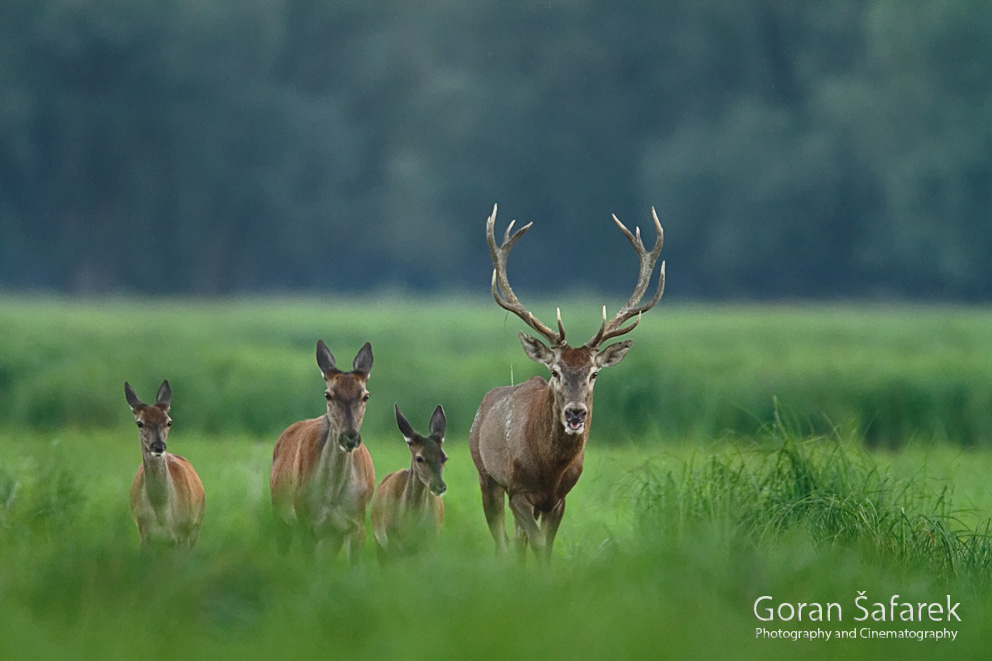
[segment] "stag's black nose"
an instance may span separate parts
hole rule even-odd
[[[567,422],[577,424],[584,422],[587,412],[585,408],[568,408],[565,412]]]

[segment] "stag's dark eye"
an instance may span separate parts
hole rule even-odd
[[[441,463],[443,464],[447,462],[448,458],[446,455],[443,455],[441,459]]]
[[[598,374],[598,372],[592,372],[590,376],[590,380],[595,380]]]
[[[332,399],[333,398],[331,393],[329,392],[325,392],[325,398],[327,401],[331,401]]]
[[[139,421],[136,422],[138,428],[143,428],[144,425],[143,422]]]
[[[370,397],[370,393],[365,393],[362,399],[363,402],[367,402],[368,401]]]
[[[167,427],[171,427],[172,426],[172,422],[171,420],[167,422]]]
[[[551,374],[554,379],[560,379],[560,372],[556,369],[551,369]]]
[[[416,461],[417,463],[421,463],[424,461],[422,456],[416,456]]]

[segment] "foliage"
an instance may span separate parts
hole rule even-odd
[[[633,275],[630,250],[608,219],[613,211],[629,224],[647,225],[649,206],[656,205],[668,231],[669,295],[764,298],[878,296],[990,300],[992,276],[986,267],[992,236],[987,218],[992,184],[990,90],[992,7],[964,0],[937,3],[864,0],[723,2],[712,0],[434,3],[427,8],[400,2],[69,0],[5,0],[0,25],[0,288],[90,292],[222,293],[297,290],[485,290],[489,274],[481,227],[493,201],[502,203],[501,217],[537,222],[515,259],[516,279],[523,289],[625,291]]]
[[[836,437],[803,437],[776,412],[776,422],[750,443],[746,438],[736,453],[712,454],[700,468],[687,464],[679,470],[659,472],[646,464],[634,487],[636,510],[642,514],[644,529],[660,536],[684,536],[697,526],[714,526],[729,545],[765,551],[778,545],[782,538],[796,533],[816,545],[852,548],[881,563],[897,560],[939,577],[963,576],[974,586],[988,586],[992,554],[992,521],[986,519],[981,530],[971,530],[959,519],[950,502],[950,486],[894,476],[852,443]]]
[[[210,303],[165,299],[146,301],[122,299],[95,303],[7,298],[0,300],[0,428],[53,431],[65,428],[100,428],[126,437],[133,422],[123,396],[123,381],[130,381],[140,396],[151,397],[163,379],[171,380],[175,426],[205,434],[238,433],[275,438],[291,422],[323,413],[322,385],[313,355],[318,337],[325,340],[341,365],[349,365],[364,341],[372,342],[375,360],[369,384],[372,394],[364,428],[375,435],[393,431],[392,403],[415,413],[443,404],[449,419],[449,440],[463,443],[481,398],[490,388],[548,372],[525,357],[515,333],[524,325],[490,302],[467,299],[348,299],[234,300]],[[605,371],[597,385],[591,443],[600,444],[653,436],[675,444],[694,443],[728,433],[750,434],[774,421],[774,397],[817,434],[858,431],[871,445],[896,447],[912,440],[986,446],[992,441],[992,359],[986,339],[992,335],[992,315],[980,309],[893,307],[681,307],[661,304],[634,330],[635,346],[622,363]],[[591,337],[596,328],[597,300],[560,300],[569,337]],[[553,306],[538,303],[533,309],[542,319],[554,318]]]

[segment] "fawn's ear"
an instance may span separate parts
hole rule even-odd
[[[446,417],[443,409],[441,405],[438,405],[432,415],[429,425],[430,435],[442,443],[446,427]]]
[[[329,349],[322,339],[318,339],[316,354],[317,363],[325,380],[331,375],[337,372],[335,360]]]
[[[554,353],[543,343],[539,340],[519,330],[518,334],[526,354],[530,358],[534,361],[550,367],[554,359]]]
[[[369,378],[373,362],[373,356],[370,342],[366,342],[356,356],[353,362],[353,370],[358,373],[363,375],[367,378]]]
[[[144,406],[144,405],[138,397],[133,389],[128,382],[125,381],[124,388],[126,400],[133,413],[136,413],[138,409]]]
[[[158,391],[156,398],[156,406],[163,409],[167,413],[170,408],[172,395],[171,388],[167,380],[164,380]]]
[[[412,443],[416,434],[408,420],[403,415],[399,410],[398,405],[394,404],[394,409],[398,427],[408,444]]]

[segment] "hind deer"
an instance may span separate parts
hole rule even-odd
[[[360,431],[369,395],[366,387],[373,361],[371,346],[367,341],[354,358],[352,372],[337,370],[334,357],[322,339],[317,345],[316,359],[325,383],[326,413],[321,417],[294,423],[281,434],[274,449],[270,478],[271,499],[276,518],[277,540],[280,551],[286,553],[291,543],[294,528],[300,529],[305,549],[312,553],[319,542],[324,544],[333,558],[344,544],[349,561],[357,562],[365,542],[365,513],[372,496],[375,480],[372,459],[361,438]]]
[[[567,343],[559,309],[557,316],[557,332],[542,323],[520,303],[507,280],[506,261],[511,248],[530,227],[529,223],[512,234],[513,222],[506,229],[502,243],[497,245],[494,233],[496,205],[485,227],[493,265],[492,292],[497,304],[516,315],[549,343],[519,331],[526,356],[550,369],[550,381],[537,375],[520,384],[496,388],[485,394],[470,430],[470,450],[479,475],[484,513],[498,551],[506,550],[505,501],[507,497],[515,521],[517,552],[523,561],[529,544],[540,561],[550,561],[555,538],[565,510],[565,498],[580,477],[592,416],[593,386],[600,370],[620,363],[633,343],[630,339],[604,346],[609,341],[636,328],[643,313],[655,307],[664,290],[665,265],[662,261],[656,292],[650,300],[642,304],[663,244],[663,232],[654,208],[652,214],[657,233],[655,245],[649,252],[643,244],[638,227],[633,235],[614,215],[613,219],[637,252],[640,263],[638,281],[628,302],[608,322],[604,305],[600,330],[583,346],[571,347]]]
[[[444,508],[441,496],[447,489],[442,477],[442,470],[447,458],[442,448],[446,423],[444,411],[440,404],[433,412],[429,425],[429,437],[417,433],[395,404],[394,406],[397,425],[411,452],[411,468],[391,473],[382,480],[372,500],[370,515],[374,538],[380,560],[412,553],[431,543],[440,530],[443,520]]]
[[[172,422],[169,416],[172,395],[169,383],[166,379],[161,385],[154,404],[148,405],[140,400],[128,382],[124,384],[125,396],[135,418],[141,443],[142,461],[133,480],[130,495],[132,513],[139,531],[141,548],[146,551],[151,547],[176,547],[188,551],[196,543],[205,510],[205,494],[201,480],[188,460],[181,456],[166,451],[166,441]]]

